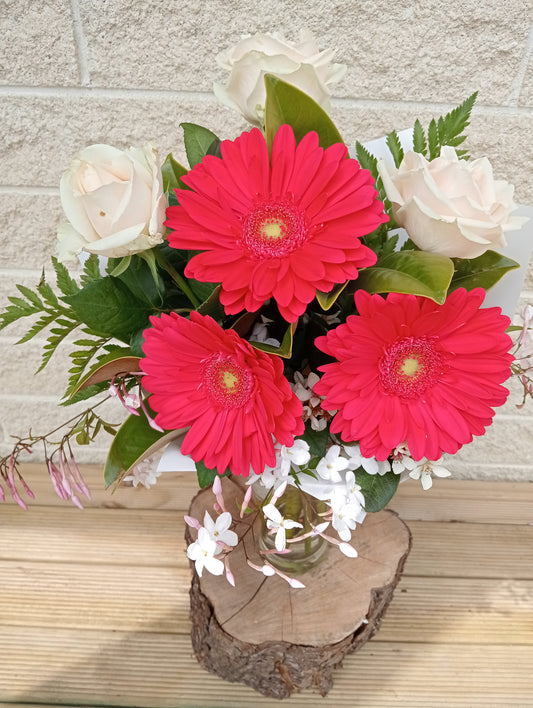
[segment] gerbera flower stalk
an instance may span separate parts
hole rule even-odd
[[[510,375],[510,364],[513,358],[509,351],[512,339],[504,332],[510,321],[498,308],[481,308],[486,291],[478,288],[469,292],[461,288],[450,294],[442,306],[424,297],[391,293],[385,298],[362,291],[356,291],[355,302],[358,314],[348,317],[347,322],[315,340],[317,347],[338,361],[318,367],[325,373],[314,389],[315,393],[325,396],[323,408],[338,411],[330,426],[331,433],[340,433],[344,441],[359,440],[362,456],[385,460],[398,445],[406,442],[413,458],[436,460],[444,453],[456,453],[461,446],[472,441],[474,435],[482,435],[493,420],[494,408],[503,404],[509,391],[501,385]]]
[[[183,454],[189,454],[197,462],[202,460],[209,469],[216,469],[222,474],[229,468],[233,474],[248,476],[251,467],[257,475],[267,466],[276,466],[275,442],[292,447],[295,435],[303,433],[302,406],[283,374],[283,365],[280,358],[255,349],[232,329],[224,330],[212,318],[192,311],[190,320],[173,313],[151,318],[151,328],[145,331],[144,357],[141,361],[141,368],[146,374],[143,378],[143,386],[150,394],[150,405],[157,414],[155,420],[163,429],[172,430],[190,426],[181,447]]]
[[[347,147],[342,144],[335,144],[326,149],[319,147],[317,133],[309,132],[297,146],[292,127],[283,124],[276,134],[270,158],[264,136],[257,128],[243,134],[234,141],[224,141],[221,145],[222,159],[208,155],[182,179],[191,190],[177,189],[176,193],[180,204],[168,208],[166,225],[174,231],[167,236],[171,246],[182,249],[201,250],[187,264],[185,275],[200,281],[222,283],[220,300],[229,315],[245,310],[255,312],[270,298],[274,298],[284,319],[289,322],[295,322],[313,299],[317,290],[328,292],[337,284],[357,278],[359,269],[376,263],[376,254],[358,240],[387,220],[369,171],[361,169],[357,161],[347,158]]]

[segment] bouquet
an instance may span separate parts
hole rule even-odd
[[[7,491],[25,509],[24,494],[32,495],[18,468],[21,455],[42,443],[47,470],[58,495],[80,506],[89,493],[76,464],[72,441],[88,445],[102,430],[113,437],[103,475],[107,486],[128,482],[149,487],[158,478],[157,459],[170,442],[178,439],[180,454],[193,461],[201,488],[213,484],[213,515],[185,519],[194,536],[187,550],[200,576],[204,570],[236,582],[230,569],[231,552],[241,542],[220,478],[239,479],[239,519],[264,519],[263,564],[248,564],[265,575],[278,574],[294,587],[302,587],[289,564],[299,542],[309,557],[317,540],[337,545],[346,556],[357,556],[351,537],[368,512],[377,512],[390,502],[400,482],[412,477],[428,489],[434,477],[449,476],[443,459],[483,434],[509,393],[503,384],[514,372],[531,396],[531,306],[515,345],[510,336],[510,319],[497,307],[484,307],[485,292],[519,265],[498,252],[524,220],[514,215],[513,186],[494,179],[488,158],[471,160],[463,145],[475,94],[450,113],[405,133],[389,132],[384,159],[360,143],[348,150],[329,113],[330,85],[345,73],[307,34],[295,45],[276,35],[254,35],[218,58],[231,73],[227,86],[215,86],[216,97],[248,119],[252,127],[238,136],[220,136],[197,124],[182,123],[188,166],[169,155],[162,161],[152,145],[121,150],[102,144],[82,149],[60,181],[60,193],[66,220],[58,226],[58,251],[52,260],[58,287],[54,289],[44,275],[34,289],[20,285],[0,318],[2,328],[26,316],[35,318],[23,342],[48,329],[42,365],[46,366],[59,344],[75,337],[65,405],[98,397],[59,431],[20,438],[0,464],[0,496]],[[104,420],[98,407],[111,396],[130,414],[120,428]],[[65,264],[84,258],[81,279],[74,279]]]

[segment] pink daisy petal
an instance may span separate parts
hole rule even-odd
[[[140,361],[144,373],[143,386],[150,394],[150,405],[156,413],[155,422],[166,430],[189,427],[182,445],[183,454],[190,454],[195,461],[203,460],[207,467],[222,473],[229,467],[233,473],[248,476],[251,466],[257,474],[267,466],[275,466],[275,440],[292,447],[294,436],[303,433],[302,406],[283,374],[283,366],[278,358],[255,349],[232,330],[224,330],[212,319],[193,311],[189,320],[174,313],[151,318],[152,327],[144,331],[145,342],[143,348],[146,357]]]
[[[384,460],[398,444],[406,442],[414,459],[439,459],[443,453],[454,454],[463,445],[471,441],[473,435],[482,435],[494,416],[493,408],[504,403],[509,391],[500,384],[510,376],[513,358],[509,352],[512,343],[505,331],[510,321],[498,308],[479,309],[484,295],[480,288],[470,292],[460,288],[450,294],[442,306],[422,297],[392,293],[385,298],[358,290],[354,298],[359,315],[349,317],[346,322],[315,341],[317,348],[335,358],[336,362],[318,367],[324,374],[314,388],[315,393],[325,397],[323,408],[338,411],[331,424],[331,431],[342,435],[344,441],[359,440],[362,455]]]
[[[369,172],[361,169],[356,161],[347,158],[347,148],[341,143],[324,149],[319,146],[316,134],[310,133],[297,145],[291,126],[283,125],[275,136],[270,161],[264,137],[257,128],[221,145],[221,159],[209,155],[183,178],[192,191],[178,190],[179,206],[168,207],[166,225],[173,230],[167,239],[172,247],[202,251],[189,261],[185,274],[200,281],[221,283],[220,300],[227,314],[235,314],[244,309],[255,312],[268,299],[274,297],[286,321],[295,322],[319,289],[330,291],[334,285],[357,277],[359,268],[374,265],[376,254],[358,240],[387,220]]]

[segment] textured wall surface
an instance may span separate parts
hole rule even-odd
[[[17,282],[34,286],[55,247],[55,230],[61,211],[58,195],[58,180],[75,153],[88,144],[101,142],[123,147],[150,142],[184,161],[180,121],[201,123],[228,139],[246,127],[239,115],[219,105],[212,94],[212,80],[226,80],[214,61],[218,52],[235,43],[243,33],[276,30],[295,40],[300,27],[306,26],[320,38],[321,47],[337,47],[336,60],[349,65],[344,80],[336,85],[332,116],[348,144],[381,136],[392,129],[411,127],[417,116],[424,124],[454,107],[475,90],[480,92],[470,125],[468,146],[473,156],[489,155],[497,176],[515,183],[518,202],[533,204],[533,133],[533,10],[530,0],[464,0],[460,4],[441,0],[360,0],[356,1],[314,0],[307,2],[213,0],[194,2],[182,0],[0,0],[0,123],[2,147],[0,165],[0,305],[5,305]],[[56,405],[67,377],[68,346],[36,377],[41,340],[17,347],[13,345],[24,328],[15,325],[0,332],[0,454],[10,450],[9,434],[25,435],[29,426],[41,433],[70,414]],[[466,448],[448,464],[457,476],[533,480],[533,406],[519,411],[520,389],[515,385],[510,399],[484,437]],[[103,460],[107,438],[83,456],[89,462]],[[533,301],[533,280],[531,269],[520,302]],[[109,418],[119,419],[122,411],[108,407]]]

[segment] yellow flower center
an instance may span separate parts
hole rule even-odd
[[[385,393],[411,399],[421,397],[427,389],[435,383],[444,372],[444,363],[441,355],[436,348],[436,340],[425,337],[407,337],[398,340],[386,347],[378,365],[379,378],[383,389]]]
[[[254,378],[251,372],[247,367],[239,365],[233,358],[219,354],[215,354],[203,363],[203,383],[206,387],[211,400],[223,408],[229,408],[242,407],[250,400],[254,386]]]

